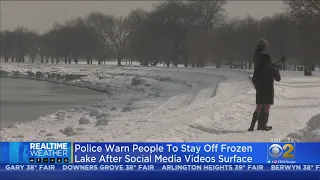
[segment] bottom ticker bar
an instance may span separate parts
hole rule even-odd
[[[164,172],[173,171],[301,171],[316,171],[320,172],[320,164],[244,164],[222,165],[216,164],[218,165],[211,164],[207,165],[201,164],[186,164],[182,165],[178,164],[105,164],[103,165],[91,164],[36,164],[0,164],[0,171],[120,171],[160,171]]]
[[[54,171],[37,171],[39,172],[31,171],[27,172],[23,171],[18,172],[14,171],[0,171],[1,180],[28,180],[28,179],[32,180],[36,179],[55,180],[57,179],[62,180],[86,180],[90,179],[99,180],[129,180],[141,180],[145,179],[160,180],[176,180],[180,179],[185,180],[213,180],[211,179],[233,180],[237,179],[242,180],[268,180],[272,179],[291,180],[319,180],[320,173],[315,171],[304,171],[300,172],[294,171],[290,172],[286,171],[271,171],[267,172],[259,171],[250,171],[252,172],[244,171],[190,171],[173,171],[167,172],[163,171],[145,172],[139,171],[141,172],[133,171],[135,172],[122,171],[124,172],[93,171],[77,171],[79,172],[71,171],[62,171],[58,172]]]

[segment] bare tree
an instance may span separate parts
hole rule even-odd
[[[34,63],[35,57],[39,54],[40,42],[40,35],[36,32],[34,32],[30,31],[31,32],[28,32],[27,37],[28,47],[27,45],[27,50],[26,54],[30,57],[29,58],[30,63]]]
[[[124,56],[125,45],[129,36],[130,30],[129,21],[128,19],[118,18],[111,16],[109,16],[109,23],[106,39],[106,43],[109,50],[113,53],[114,53],[117,59],[119,67],[121,64],[121,62]]]
[[[124,53],[125,57],[130,59],[130,63],[132,66],[132,60],[135,59],[139,58],[136,52],[142,52],[140,51],[135,51],[135,48],[141,46],[140,40],[143,39],[143,34],[140,34],[139,31],[142,27],[149,16],[149,15],[150,14],[142,9],[138,8],[134,10],[127,16],[128,24],[128,25],[130,29],[131,30],[127,41],[125,44],[125,51]],[[154,64],[155,65],[157,62]]]
[[[212,53],[214,54],[215,62],[217,67],[220,67],[221,60],[223,60],[223,63],[230,66],[231,69],[236,67],[236,65],[235,65],[238,54],[240,48],[238,38],[237,29],[239,25],[239,20],[237,19],[233,19],[229,21],[228,21],[223,24],[213,32],[213,36],[211,41],[212,43],[212,49],[213,49]]]
[[[320,2],[316,0],[284,1],[288,6],[287,13],[276,14],[270,17],[266,17],[259,21],[249,16],[243,19],[236,18],[226,22],[225,13],[223,6],[228,2],[224,0],[217,1],[187,0],[185,1],[165,1],[158,3],[152,11],[148,12],[141,9],[135,9],[126,17],[117,17],[99,12],[93,12],[84,18],[78,17],[62,22],[55,22],[49,31],[41,35],[19,26],[15,31],[1,31],[0,39],[1,43],[1,55],[7,63],[11,57],[11,61],[24,62],[25,56],[29,56],[31,63],[39,53],[42,62],[60,63],[63,58],[66,63],[71,63],[72,58],[76,64],[81,59],[86,59],[87,64],[92,64],[96,58],[99,64],[109,59],[116,59],[119,66],[124,59],[141,61],[141,65],[156,65],[160,62],[169,66],[183,63],[186,67],[190,65],[194,67],[204,67],[208,62],[214,63],[218,69],[223,63],[233,68],[251,68],[252,53],[258,37],[265,37],[271,45],[270,51],[275,57],[282,56],[287,50],[290,58],[289,62],[293,63],[292,59],[297,59],[297,63],[302,63],[313,66],[319,62],[320,50]]]
[[[318,62],[319,64],[319,58],[320,52],[319,54],[320,44],[320,1],[316,0],[302,0],[300,1],[284,1],[284,3],[288,5],[288,10],[289,14],[297,23],[298,28],[299,36],[300,51],[301,53],[300,58],[303,58],[306,65],[313,66]]]
[[[13,33],[9,31],[1,31],[1,54],[4,59],[5,62],[8,62],[9,60],[9,58],[12,52],[13,44],[11,43],[13,43],[12,39]]]
[[[92,27],[96,30],[105,45],[108,49],[110,53],[112,53],[117,60],[118,61],[118,65],[121,65],[121,62],[124,56],[124,50],[130,31],[130,25],[128,19],[124,18],[119,18],[101,13],[100,13],[95,12],[90,14],[87,18],[86,22]]]
[[[211,50],[209,41],[213,39],[209,37],[212,36],[213,30],[223,23],[225,16],[225,12],[222,6],[226,4],[226,1],[204,1],[199,0],[195,1],[190,1],[188,5],[193,9],[193,13],[190,14],[195,18],[194,23],[194,29],[189,38],[190,40],[188,45],[189,49],[189,54],[193,60],[191,65],[194,66],[195,61],[198,67],[203,67],[206,63],[206,61],[209,56]]]
[[[282,14],[275,14],[274,16],[265,18],[261,21],[260,26],[260,30],[261,36],[267,38],[270,44],[270,51],[274,56],[279,58],[283,56],[284,54],[285,53],[289,51],[289,41],[292,37],[288,36],[290,35],[290,31],[295,28],[293,25],[293,23],[288,15],[284,13],[280,13]]]
[[[13,39],[13,53],[16,58],[17,58],[18,62],[25,62],[25,56],[27,55],[28,41],[28,37],[29,29],[23,27],[19,27],[14,30]]]
[[[316,19],[320,19],[320,1],[316,0],[301,0],[297,1],[289,0],[284,0],[284,2],[287,6],[288,4],[288,10],[292,17],[297,20],[302,20],[308,17],[312,17]],[[320,23],[319,21],[318,23]]]
[[[134,33],[135,37],[130,40],[131,47],[135,49],[135,54],[138,55],[140,60],[143,65],[148,65],[150,60],[154,66],[157,62],[165,60],[165,62],[169,67],[172,62],[175,67],[179,63],[183,62],[187,65],[188,61],[187,52],[187,39],[191,30],[195,25],[195,15],[194,10],[184,2],[180,1],[166,1],[159,4],[150,14],[146,19],[142,25]]]
[[[248,16],[244,19],[239,21],[239,25],[237,29],[237,42],[235,42],[239,47],[238,46],[238,51],[237,60],[239,61],[240,65],[240,69],[241,69],[245,68],[243,66],[245,62],[245,66],[246,70],[247,68],[251,69],[252,67],[252,56],[253,52],[256,47],[256,43],[259,36],[258,21],[253,18],[254,17]]]

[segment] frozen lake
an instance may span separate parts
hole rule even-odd
[[[88,89],[42,81],[38,81],[21,79],[1,78],[0,81],[0,100],[1,104],[0,111],[0,127],[2,128],[7,127],[15,123],[28,121],[37,119],[38,117],[55,112],[60,109],[65,109],[74,107],[78,105],[83,105],[105,100],[108,96],[107,94],[90,90]]]

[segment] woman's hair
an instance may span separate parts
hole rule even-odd
[[[258,41],[258,45],[263,45],[265,47],[269,46],[269,44],[266,39],[262,38],[261,37]]]
[[[261,44],[258,44],[257,47],[258,50],[265,50],[266,48],[266,46]]]
[[[269,45],[269,44],[266,39],[262,38],[261,37],[258,41],[257,45],[257,49],[261,50],[265,50]]]

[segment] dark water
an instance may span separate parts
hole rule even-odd
[[[78,105],[83,105],[105,100],[108,96],[104,93],[98,92],[83,88],[41,81],[19,79],[1,78],[0,81],[0,100],[1,104],[0,111],[0,124],[2,128],[7,127],[18,122],[24,122],[37,119],[38,117],[55,112],[60,109],[65,109],[74,107]]]

